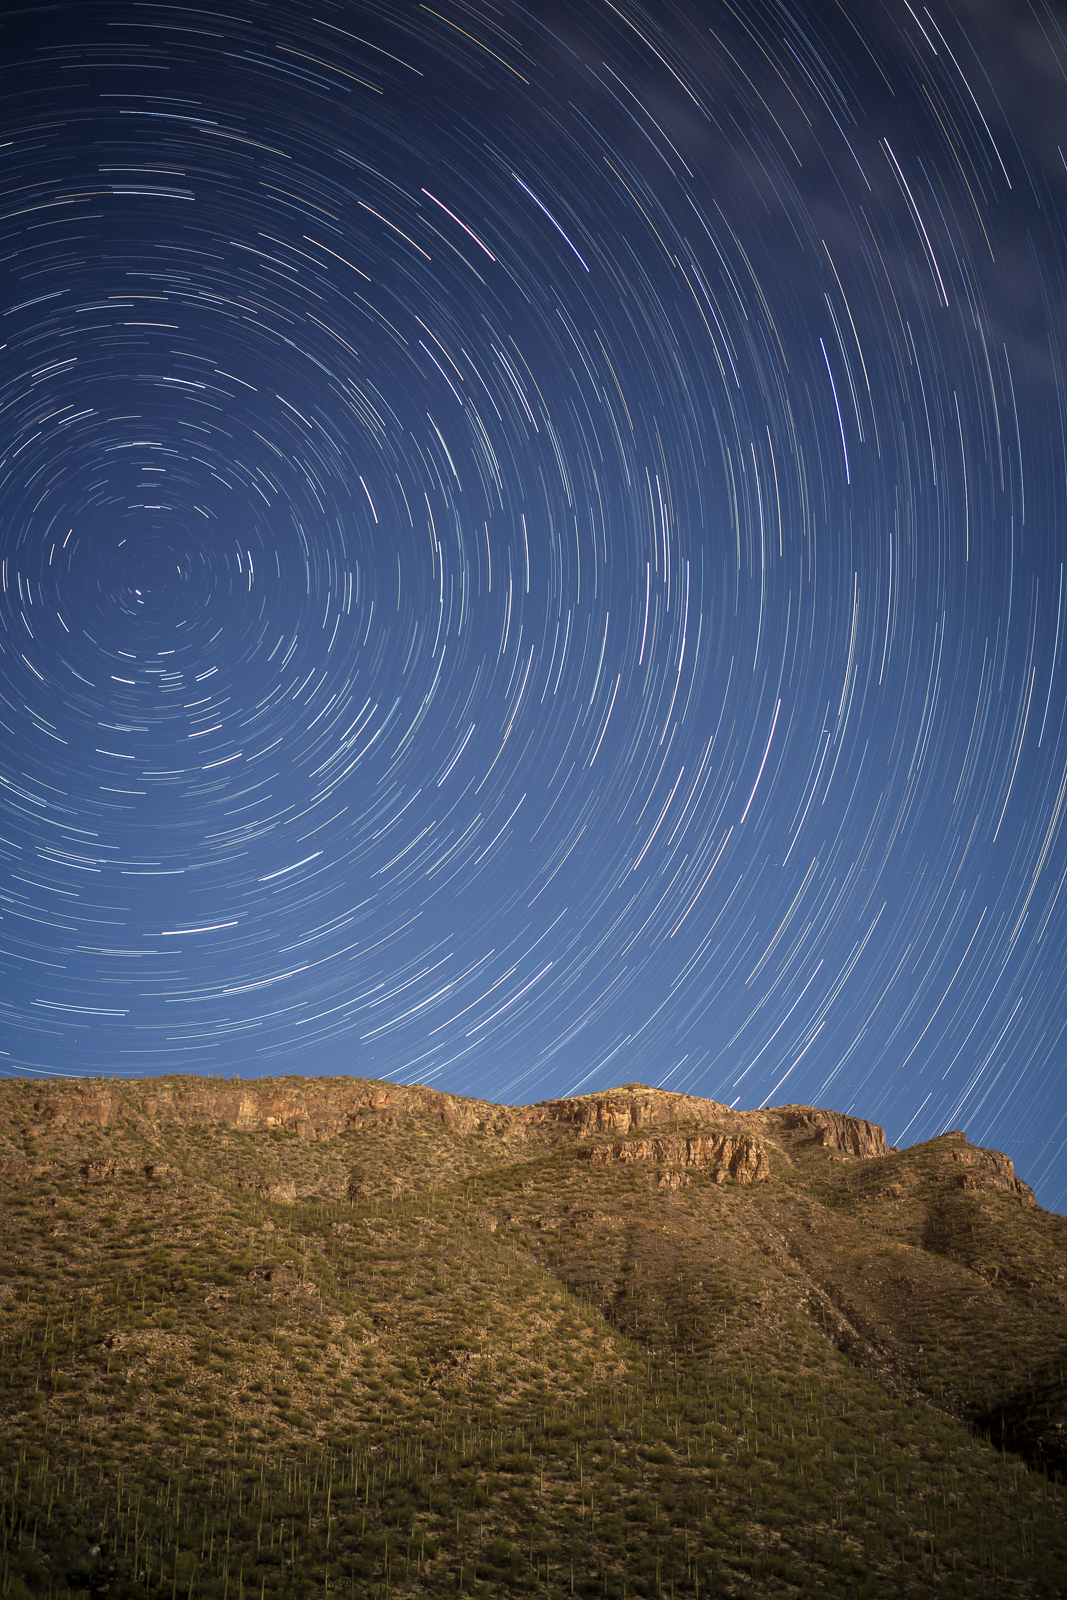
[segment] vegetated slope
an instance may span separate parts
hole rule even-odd
[[[1067,1219],[1040,1210],[1005,1158],[952,1134],[897,1153],[873,1124],[801,1106],[747,1113],[638,1086],[531,1107],[504,1107],[362,1080],[174,1080],[0,1085],[0,1502],[3,1593],[144,1595],[497,1594],[1061,1594],[1067,1565],[1065,1364]]]

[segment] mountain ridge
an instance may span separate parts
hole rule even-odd
[[[556,1547],[573,1551],[575,1592],[659,1594],[666,1573],[728,1593],[885,1592],[922,1593],[935,1573],[951,1594],[1007,1562],[1014,1594],[1054,1594],[1067,1558],[1060,1476],[1067,1472],[1067,1220],[1042,1210],[1006,1155],[971,1145],[959,1131],[895,1151],[877,1124],[820,1107],[787,1106],[748,1112],[641,1084],[515,1107],[365,1079],[176,1079],[0,1082],[0,1207],[7,1244],[0,1267],[0,1500],[17,1541],[18,1593],[47,1592],[48,1570],[80,1573],[76,1530],[98,1519],[114,1530],[105,1593],[144,1593],[141,1528],[148,1490],[167,1587],[225,1596],[228,1567],[197,1543],[168,1498],[176,1482],[207,1528],[241,1526],[242,1573],[266,1594],[323,1593],[356,1572],[364,1593],[451,1593],[502,1592],[571,1592],[553,1577]],[[335,1568],[326,1482],[350,1480],[358,1457],[365,1500]],[[88,1461],[97,1486],[55,1526],[50,1568],[35,1566],[35,1514],[70,1497]],[[307,1550],[290,1549],[278,1511],[299,1482]],[[588,1472],[606,1512],[595,1538],[574,1473]],[[659,1550],[659,1577],[646,1571],[625,1530],[636,1529]],[[403,1577],[388,1564],[396,1518],[410,1531]],[[271,1533],[268,1559],[242,1509],[255,1496]],[[531,1447],[542,1464],[534,1498],[525,1467]],[[711,1492],[704,1523],[681,1510]],[[453,1510],[442,1513],[444,1460]]]

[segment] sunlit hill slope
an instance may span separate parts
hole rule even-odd
[[[872,1123],[802,1106],[748,1113],[639,1086],[533,1106],[507,1107],[357,1079],[181,1079],[0,1084],[0,1498],[2,1594],[215,1596],[496,1594],[600,1595],[933,1594],[1061,1595],[1067,1570],[1067,1219],[1041,1210],[1004,1155],[975,1148],[958,1132],[897,1152]]]

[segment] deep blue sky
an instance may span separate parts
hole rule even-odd
[[[16,1073],[359,1073],[518,1102],[638,1080],[740,1104],[816,1102],[876,1119],[904,1144],[955,1126],[1010,1153],[1046,1205],[1064,1208],[1067,873],[1065,275],[1067,60],[1062,7],[1026,3],[741,5],[386,3],[79,4],[5,10],[0,36],[0,1062]]]

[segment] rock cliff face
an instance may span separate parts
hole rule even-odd
[[[428,1116],[460,1131],[467,1131],[502,1109],[474,1101],[454,1101],[451,1096],[430,1089],[385,1086],[354,1079],[305,1079],[293,1078],[233,1081],[190,1077],[143,1081],[129,1086],[110,1083],[50,1084],[32,1098],[27,1124],[58,1133],[94,1128],[105,1130],[127,1125],[141,1132],[157,1132],[167,1127],[222,1127],[244,1132],[286,1131],[306,1140],[327,1140],[361,1125],[367,1116]]]
[[[544,1102],[527,1107],[517,1108],[508,1113],[509,1127],[527,1130],[560,1127],[581,1139],[601,1134],[628,1134],[640,1129],[670,1123],[706,1122],[732,1117],[728,1107],[712,1100],[658,1091],[642,1085],[629,1085],[605,1093]]]
[[[884,1128],[865,1120],[842,1115],[833,1111],[803,1107],[790,1107],[769,1115],[784,1129],[807,1133],[812,1144],[828,1148],[837,1149],[862,1158],[880,1157],[887,1154],[887,1150]]]
[[[514,1107],[454,1097],[428,1088],[384,1085],[351,1078],[234,1080],[182,1077],[125,1084],[105,1081],[53,1084],[37,1089],[24,1103],[23,1130],[59,1133],[127,1128],[158,1133],[168,1127],[218,1127],[244,1132],[284,1131],[310,1141],[329,1140],[372,1121],[427,1117],[459,1133],[488,1132],[511,1138],[584,1140],[606,1135],[622,1136],[669,1124],[712,1124],[740,1131],[755,1114],[733,1112],[720,1102],[633,1085],[601,1093]],[[810,1131],[811,1141],[861,1156],[886,1154],[884,1132],[873,1124],[826,1110],[792,1108],[763,1114],[763,1120],[789,1130]]]
[[[731,1179],[741,1183],[763,1182],[769,1178],[771,1169],[766,1148],[760,1140],[750,1135],[709,1134],[686,1138],[654,1137],[632,1139],[607,1145],[599,1145],[580,1151],[581,1156],[599,1166],[613,1161],[632,1162],[651,1162],[669,1169],[692,1168],[708,1173],[719,1184]]]
[[[1037,1205],[1036,1197],[1031,1187],[1016,1176],[1011,1158],[1000,1152],[967,1145],[952,1151],[952,1160],[964,1168],[959,1177],[959,1188],[966,1190],[999,1189],[1013,1194],[1027,1205]]]

